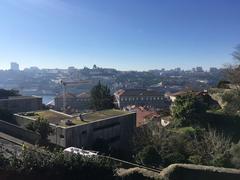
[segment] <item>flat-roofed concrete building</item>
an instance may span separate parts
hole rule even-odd
[[[145,106],[155,108],[162,108],[167,106],[168,104],[168,103],[163,93],[157,91],[142,89],[125,89],[127,90],[120,89],[114,93],[115,99],[115,103],[117,106],[117,107],[121,109],[127,106],[132,105],[141,106]]]
[[[108,143],[110,147],[124,150],[128,150],[136,125],[136,113],[132,112],[124,111],[113,109],[108,110],[98,111],[90,113],[82,114],[80,118],[80,116],[73,116],[59,112],[51,110],[25,113],[16,114],[17,122],[23,122],[25,126],[27,121],[35,120],[39,117],[42,117],[48,120],[54,132],[49,138],[51,142],[64,147],[69,147],[71,146],[83,148],[87,148],[91,149],[95,144],[99,140],[103,140]]]
[[[13,113],[22,112],[34,111],[41,110],[42,108],[42,97],[32,96],[11,96],[4,98],[0,99],[0,109],[4,109],[8,110]]]
[[[90,108],[90,103],[91,99],[90,98],[90,94],[85,92],[82,93],[77,95],[69,93],[66,94],[66,108],[73,112],[86,110]],[[60,96],[55,97],[54,102],[55,100],[55,109],[59,111],[62,110],[63,110],[63,95],[58,95]]]

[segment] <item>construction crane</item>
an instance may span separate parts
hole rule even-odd
[[[71,87],[78,86],[82,84],[87,84],[91,82],[88,80],[71,81],[65,81],[61,80],[61,84],[63,85],[63,111],[66,112],[66,99],[67,87]]]

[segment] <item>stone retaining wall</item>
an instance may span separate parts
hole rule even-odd
[[[41,137],[37,134],[29,130],[25,129],[13,124],[6,122],[2,120],[0,120],[0,131],[2,132],[10,135],[17,138],[30,143],[33,144],[35,144],[40,138]]]

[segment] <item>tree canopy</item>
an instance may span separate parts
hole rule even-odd
[[[40,136],[43,143],[47,141],[48,136],[53,132],[52,128],[51,128],[49,123],[46,119],[42,118],[39,117],[37,120],[33,121],[27,125],[27,129],[31,130],[38,133]]]
[[[174,120],[174,125],[177,126],[181,127],[182,126],[188,126],[192,124],[196,123],[197,120],[199,116],[200,115],[206,112],[206,105],[200,98],[195,95],[191,93],[185,94],[187,95],[177,97],[173,104],[172,103],[171,110],[172,116]]]
[[[110,93],[110,89],[105,85],[102,85],[99,80],[99,83],[95,86],[92,88],[91,93],[92,107],[97,110],[99,110],[110,109],[114,107],[113,102],[113,97]]]
[[[240,83],[240,45],[238,45],[232,55],[233,55],[233,57],[236,62],[234,65],[230,65],[227,69],[227,75],[229,80],[233,83]]]

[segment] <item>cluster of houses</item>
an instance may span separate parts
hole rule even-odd
[[[154,119],[159,121],[163,127],[167,126],[171,123],[171,119],[168,115],[168,113],[160,113],[165,110],[169,110],[169,105],[179,96],[181,96],[189,92],[181,92],[164,94],[156,91],[143,89],[131,89],[125,90],[121,89],[114,93],[116,109],[107,110],[94,112],[90,110],[90,104],[91,98],[89,93],[82,93],[78,95],[70,94],[66,94],[66,106],[70,113],[66,114],[62,112],[63,102],[63,97],[62,95],[55,97],[55,109],[43,110],[42,101],[42,97],[25,96],[8,97],[0,100],[0,109],[6,109],[13,112],[18,124],[13,125],[24,129],[26,124],[35,120],[39,117],[46,118],[55,132],[49,136],[49,141],[63,147],[68,147],[72,146],[77,147],[84,147],[91,148],[97,140],[104,140],[112,146],[112,147],[124,149],[128,146],[135,129],[149,122]],[[6,132],[11,128],[11,124],[0,126],[0,130]],[[207,92],[198,92],[197,95],[203,96],[208,95]]]

